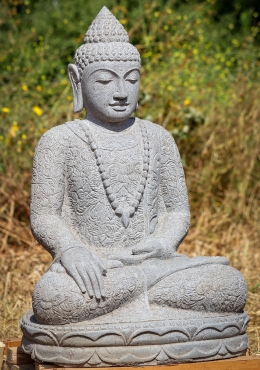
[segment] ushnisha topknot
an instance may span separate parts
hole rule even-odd
[[[87,43],[100,43],[117,42],[128,43],[129,39],[128,35],[126,31],[122,25],[110,11],[104,6],[93,21],[85,35],[84,42]]]
[[[137,49],[133,45],[129,43],[129,38],[127,33],[123,26],[109,10],[104,6],[98,14],[90,26],[85,35],[84,42],[77,50],[75,54],[74,61],[79,71],[80,79],[86,66],[90,63],[101,61],[136,61],[141,63],[140,55]]]

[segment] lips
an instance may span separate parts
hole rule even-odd
[[[130,104],[126,103],[121,104],[119,103],[113,103],[115,104],[110,104],[110,105],[114,111],[124,111],[128,108],[126,107]]]
[[[113,103],[115,104],[110,104],[110,106],[115,107],[125,107],[129,105],[128,103],[121,104],[117,103]]]

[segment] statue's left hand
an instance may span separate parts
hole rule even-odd
[[[136,256],[138,256],[142,255],[147,259],[153,258],[166,259],[172,256],[174,252],[167,242],[162,238],[150,238],[146,240],[145,241],[138,244],[133,248],[132,249],[132,254]]]
[[[107,258],[110,260],[119,261],[125,265],[137,265],[148,259],[155,259],[153,258],[165,259],[170,258],[174,253],[173,249],[169,245],[163,238],[150,238],[141,242],[133,247],[132,249],[124,250],[115,254],[108,255]]]

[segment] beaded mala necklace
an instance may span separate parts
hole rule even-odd
[[[104,166],[102,160],[101,152],[96,143],[90,130],[85,127],[84,131],[91,149],[93,151],[101,178],[106,194],[111,206],[114,211],[121,219],[123,225],[126,229],[128,227],[131,215],[133,216],[139,205],[141,201],[147,181],[149,168],[150,158],[150,152],[148,136],[147,129],[144,123],[141,127],[143,142],[144,151],[143,164],[143,168],[140,182],[135,193],[130,202],[130,204],[123,204],[116,197],[111,187],[110,179],[107,174]]]

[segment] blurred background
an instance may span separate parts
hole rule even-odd
[[[74,114],[72,110],[72,93],[66,71],[68,63],[72,63],[75,51],[82,44],[86,30],[102,6],[106,5],[120,21],[129,33],[130,41],[138,48],[142,57],[141,86],[138,115],[161,125],[171,132],[179,147],[187,180],[192,218],[191,229],[179,251],[191,256],[202,255],[223,255],[229,258],[232,265],[243,273],[247,280],[249,290],[247,308],[251,320],[248,331],[251,351],[260,353],[260,224],[259,220],[260,200],[260,10],[260,0],[156,0],[152,1],[138,0],[1,0],[0,17],[0,187],[0,337],[20,336],[19,319],[23,313],[31,307],[31,297],[32,289],[51,261],[50,255],[32,238],[29,225],[29,204],[31,167],[35,145],[44,132],[54,126],[75,118],[83,118],[85,114]]]

